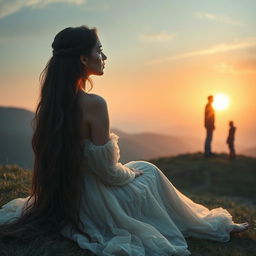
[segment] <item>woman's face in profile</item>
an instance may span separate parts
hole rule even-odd
[[[105,65],[104,62],[107,58],[105,54],[104,54],[102,50],[102,46],[99,40],[97,40],[96,44],[92,50],[92,52],[90,58],[87,57],[83,58],[82,56],[80,57],[81,61],[85,66],[86,71],[88,76],[93,74],[94,75],[103,75],[104,72],[103,71]]]

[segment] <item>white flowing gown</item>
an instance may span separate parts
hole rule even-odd
[[[85,158],[87,158],[87,167],[84,174],[84,194],[80,212],[80,216],[84,226],[84,230],[91,238],[90,242],[86,236],[71,231],[70,227],[66,226],[61,232],[62,235],[74,241],[83,249],[87,249],[100,256],[169,256],[174,255],[181,256],[190,255],[185,237],[205,238],[222,242],[227,242],[230,238],[230,233],[234,224],[232,217],[227,210],[220,208],[210,210],[203,206],[194,202],[177,190],[157,166],[147,161],[132,161],[125,164],[119,163],[120,151],[118,145],[119,136],[111,132],[109,141],[103,145],[94,145],[89,139],[83,140]],[[12,222],[13,217],[19,217],[28,197],[15,199],[2,206],[0,210],[0,223]],[[142,170],[144,174],[136,178],[134,171],[130,169]]]

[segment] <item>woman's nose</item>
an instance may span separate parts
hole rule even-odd
[[[103,60],[106,60],[107,58],[107,57],[103,52],[102,54],[103,56]]]

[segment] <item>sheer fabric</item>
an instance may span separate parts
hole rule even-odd
[[[84,230],[91,237],[91,241],[81,234],[71,232],[71,227],[67,226],[61,231],[62,235],[76,242],[81,248],[89,250],[100,256],[168,256],[172,255],[183,256],[190,255],[185,237],[193,237],[209,239],[224,242],[228,241],[234,224],[228,211],[222,208],[210,210],[203,206],[194,202],[176,189],[157,166],[147,161],[132,161],[123,165],[119,162],[120,152],[118,145],[119,136],[111,132],[110,139],[106,144],[99,146],[94,145],[90,140],[83,140],[85,162],[83,199],[80,212],[81,219],[84,225]],[[9,202],[0,209],[0,223],[11,221],[12,217],[19,217],[27,198],[18,198]],[[141,170],[145,173],[136,178],[134,172],[130,168]]]

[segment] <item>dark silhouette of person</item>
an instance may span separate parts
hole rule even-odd
[[[229,150],[229,159],[232,160],[236,158],[236,156],[234,144],[236,128],[233,121],[230,121],[229,124],[229,128],[230,126],[228,136],[226,142],[228,144]]]
[[[205,149],[204,153],[205,157],[211,157],[215,155],[215,154],[212,153],[211,149],[211,145],[213,134],[215,127],[214,122],[215,124],[215,116],[214,109],[212,105],[214,98],[211,94],[209,97],[208,95],[208,102],[205,107],[205,116],[204,123],[206,130]]]

